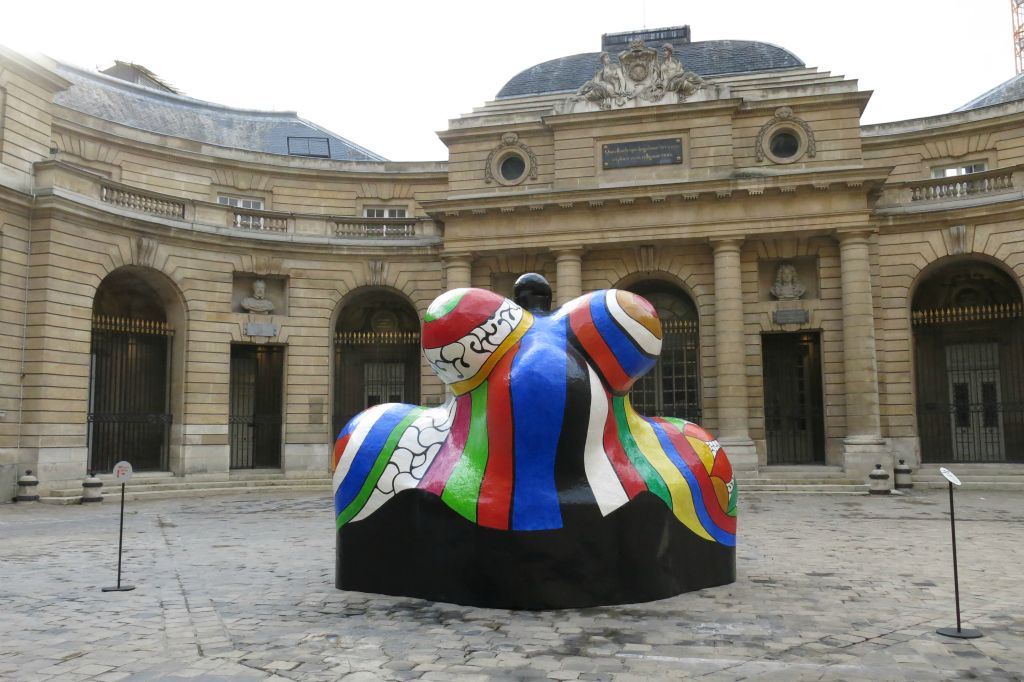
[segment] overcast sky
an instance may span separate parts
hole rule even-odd
[[[7,0],[0,11],[0,44],[25,52],[38,52],[85,68],[107,67],[115,58],[144,65],[189,96],[237,107],[297,111],[299,115],[393,160],[444,160],[448,154],[434,133],[447,127],[447,121],[487,102],[514,74],[546,59],[599,50],[601,33],[690,24],[693,40],[744,39],[773,43],[791,50],[809,66],[858,79],[862,89],[875,91],[863,119],[866,124],[946,113],[1015,74],[1010,3],[1006,0],[863,0],[856,2],[805,0],[683,2],[679,0],[517,0],[499,3],[477,0],[401,2],[389,0],[198,2],[192,0],[113,2]]]

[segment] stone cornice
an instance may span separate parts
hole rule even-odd
[[[0,46],[0,67],[8,68],[21,76],[41,86],[47,90],[56,93],[69,87],[72,83],[65,79],[36,61],[26,57],[5,47]]]
[[[587,128],[633,122],[637,120],[666,120],[704,116],[720,111],[734,112],[739,109],[743,102],[741,98],[727,98],[680,104],[668,104],[620,109],[609,111],[596,111],[562,114],[548,114],[542,118],[544,125],[553,130],[579,128]]]
[[[801,189],[852,191],[863,194],[882,185],[891,171],[890,167],[829,170],[823,170],[739,178],[566,190],[544,190],[494,194],[420,202],[425,211],[436,219],[454,216],[464,212],[476,215],[522,211],[541,211],[547,208],[571,209],[579,207],[596,208],[631,205],[638,202],[660,203],[672,199],[687,201],[730,198],[744,192],[754,200],[768,193],[789,193]]]
[[[1018,101],[1010,105],[988,108],[983,116],[971,111],[954,113],[891,123],[867,125],[861,127],[861,137],[862,145],[865,150],[905,146],[910,143],[937,138],[948,139],[952,136],[1019,128],[1024,124],[1024,109]]]

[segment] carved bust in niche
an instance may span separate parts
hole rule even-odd
[[[778,299],[784,301],[800,299],[806,291],[806,287],[801,282],[795,268],[792,263],[784,262],[779,264],[776,270],[775,282],[769,292]]]
[[[253,295],[243,298],[241,302],[242,308],[251,313],[262,314],[266,314],[272,312],[275,304],[265,297],[266,293],[266,283],[263,279],[258,279],[253,282]]]

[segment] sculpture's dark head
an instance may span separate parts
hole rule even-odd
[[[551,286],[543,276],[537,273],[527,273],[522,275],[516,280],[513,291],[515,303],[531,312],[545,314],[551,312],[552,294]]]

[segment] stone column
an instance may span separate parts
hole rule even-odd
[[[734,468],[747,471],[756,470],[758,461],[756,450],[749,434],[749,425],[740,259],[741,239],[713,240],[715,289],[715,321],[718,423],[716,436],[725,449]]]
[[[576,248],[556,251],[556,293],[553,308],[564,304],[582,294],[582,249]]]
[[[847,435],[843,442],[844,469],[849,473],[858,476],[866,476],[876,463],[881,463],[888,471],[892,471],[891,460],[881,436],[873,306],[869,257],[869,230],[839,233],[843,319],[843,340]]]
[[[444,256],[443,261],[445,270],[446,286],[446,290],[469,287],[471,286],[472,259],[470,255],[463,254]]]

